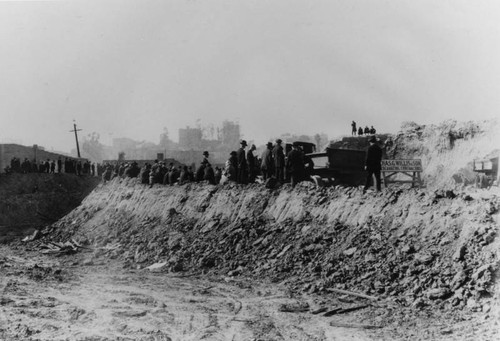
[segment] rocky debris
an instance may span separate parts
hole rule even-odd
[[[308,303],[306,302],[294,302],[292,303],[287,303],[280,305],[279,309],[278,310],[282,312],[302,312],[309,311],[310,308]]]
[[[337,187],[317,189],[313,184],[301,183],[293,191],[287,184],[272,192],[256,184],[245,188],[234,185],[213,187],[200,185],[174,186],[147,191],[134,182],[114,180],[96,191],[74,212],[50,227],[50,238],[62,240],[73,238],[83,244],[89,243],[94,251],[94,257],[119,257],[131,268],[146,268],[159,263],[163,272],[208,272],[229,277],[244,276],[263,278],[289,285],[293,290],[311,293],[328,293],[330,289],[345,290],[419,309],[434,305],[445,308],[480,310],[484,301],[493,296],[495,284],[493,275],[499,268],[498,228],[492,216],[500,205],[496,195],[470,201],[459,200],[465,192],[452,191],[457,196],[445,195],[437,200],[435,190],[386,190],[378,196],[361,196],[361,189]],[[122,193],[130,193],[132,187],[134,193],[124,201]]]
[[[47,254],[59,254],[57,255],[66,254],[72,254],[78,252],[82,247],[80,244],[73,240],[63,243],[53,242],[49,242],[40,244],[40,248],[42,253]]]
[[[24,242],[32,241],[40,238],[41,236],[41,234],[40,230],[35,230],[32,235],[27,236],[21,240]]]
[[[367,324],[351,323],[347,323],[335,321],[331,321],[330,324],[330,325],[334,327],[349,328],[368,329],[376,329],[384,327],[381,325],[371,325]]]
[[[168,263],[166,262],[162,262],[160,263],[156,263],[151,265],[145,268],[152,272],[160,272],[164,271],[167,267],[166,267]]]

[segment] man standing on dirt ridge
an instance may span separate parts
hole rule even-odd
[[[304,164],[304,156],[302,152],[299,148],[299,142],[293,142],[292,147],[293,149],[288,153],[287,158],[287,167],[290,172],[291,176],[291,184],[294,188],[299,182],[303,180],[304,175],[305,171]]]
[[[277,181],[281,183],[284,181],[284,175],[285,159],[284,150],[282,146],[281,147],[282,141],[281,139],[277,139],[274,147],[272,151],[272,155],[274,160],[275,170],[275,176]]]
[[[241,140],[240,143],[241,147],[238,149],[237,153],[238,167],[238,171],[237,182],[241,184],[247,184],[248,182],[248,165],[245,152],[245,148],[247,147],[247,143],[246,140]]]
[[[375,175],[376,184],[376,188],[379,193],[381,190],[381,169],[382,149],[378,146],[377,141],[375,136],[372,136],[368,141],[370,145],[367,151],[365,164],[365,168],[368,172],[365,185],[363,191],[363,195],[367,190],[371,185],[371,180],[373,175]]]
[[[264,181],[271,177],[275,175],[274,170],[274,161],[272,153],[273,146],[271,142],[267,142],[266,148],[262,154],[261,159],[261,169],[263,176]]]

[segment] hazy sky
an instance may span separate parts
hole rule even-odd
[[[106,144],[114,137],[126,137],[158,143],[163,127],[168,127],[171,138],[177,141],[179,128],[195,125],[199,118],[202,124],[219,124],[226,119],[240,122],[244,138],[260,143],[286,132],[305,134],[325,133],[332,137],[349,132],[351,119],[363,125],[374,125],[379,132],[396,132],[402,121],[412,120],[423,124],[440,122],[446,119],[475,120],[497,117],[500,109],[500,1],[420,0],[302,0],[233,0],[145,1],[134,1],[0,2],[0,142],[15,141],[28,145],[36,144],[66,152],[74,147],[74,136],[69,132],[75,119],[83,135],[98,131]]]

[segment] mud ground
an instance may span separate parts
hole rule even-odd
[[[241,279],[221,279],[215,281],[200,274],[176,275],[150,272],[146,270],[125,270],[119,262],[98,263],[85,266],[81,266],[82,257],[70,256],[57,258],[41,255],[36,252],[2,246],[0,261],[1,318],[0,340],[350,340],[370,340],[369,334],[363,331],[329,327],[330,318],[313,315],[309,312],[281,312],[278,308],[284,304],[305,304],[316,305],[314,297],[292,297],[285,287]]]
[[[387,302],[378,302],[367,309],[338,316],[326,316],[311,313],[321,307],[334,309],[339,303],[339,297],[324,295],[294,294],[283,285],[244,278],[214,277],[199,273],[182,274],[154,273],[145,269],[131,270],[124,267],[122,262],[115,260],[97,260],[92,264],[85,263],[85,253],[58,257],[45,255],[21,246],[1,245],[0,253],[0,340],[250,340],[494,340],[498,335],[498,321],[488,321],[489,316],[468,315],[454,316],[426,313],[417,318],[404,308],[394,306]],[[330,326],[331,322],[345,324],[347,328]],[[356,298],[344,296],[340,300],[354,302]],[[305,311],[292,311],[294,307],[306,307]],[[283,311],[283,307],[292,307],[291,311]]]

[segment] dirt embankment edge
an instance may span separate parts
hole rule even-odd
[[[319,292],[333,288],[348,289],[393,299],[402,304],[419,308],[438,305],[443,308],[489,311],[498,294],[497,284],[500,254],[498,235],[498,213],[500,201],[496,195],[485,191],[455,193],[451,191],[401,190],[388,190],[380,194],[362,194],[358,188],[327,188],[319,190],[309,183],[304,183],[293,189],[287,186],[273,192],[259,185],[243,187],[237,185],[215,186],[200,184],[166,187],[161,186],[150,188],[137,183],[135,179],[116,179],[109,183],[100,185],[73,211],[51,227],[51,237],[64,241],[70,238],[102,248],[96,256],[123,257],[131,267],[142,267],[161,262],[165,271],[206,271],[233,276],[243,274],[269,278],[274,281],[283,281],[299,291]]]

